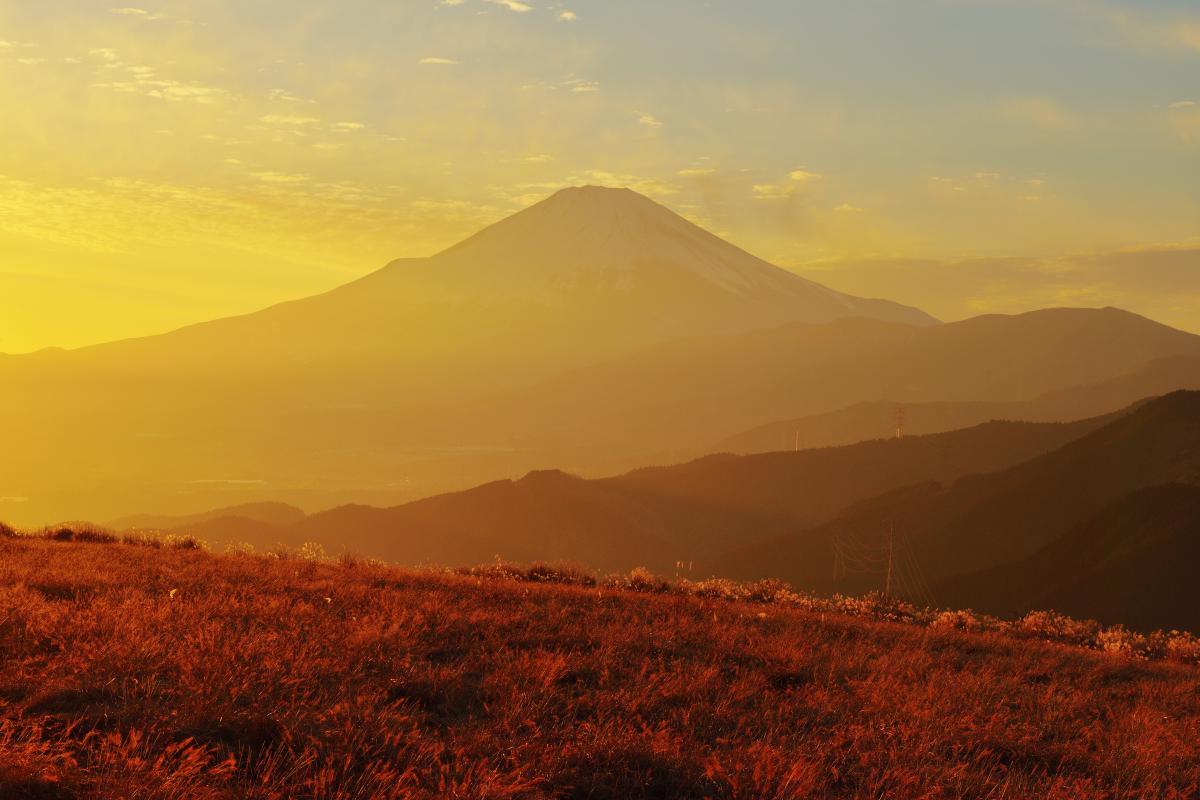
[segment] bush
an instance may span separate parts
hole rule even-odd
[[[1190,633],[1177,631],[1171,631],[1166,637],[1164,656],[1172,659],[1190,663],[1200,664],[1200,637]]]
[[[1098,648],[1106,652],[1121,654],[1129,656],[1143,656],[1147,654],[1148,648],[1148,640],[1146,636],[1128,630],[1120,625],[1102,630],[1097,633],[1095,638]]]
[[[200,550],[207,549],[205,543],[191,535],[170,534],[164,539],[163,544],[170,549],[187,550]]]
[[[955,611],[942,611],[937,613],[929,626],[936,628],[947,628],[966,631],[982,631],[989,627],[990,620],[977,614],[970,610],[959,610]]]
[[[1018,635],[1044,639],[1048,641],[1085,646],[1091,646],[1095,641],[1100,629],[1099,623],[1091,620],[1079,621],[1052,611],[1033,611],[1013,623],[1009,628]]]
[[[43,532],[43,537],[52,541],[67,542],[75,542],[101,544],[116,544],[119,540],[116,535],[101,528],[87,524],[74,523],[49,529]]]
[[[19,535],[15,529],[8,525],[0,521],[0,538],[17,538]]]

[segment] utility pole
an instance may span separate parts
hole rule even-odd
[[[896,413],[896,419],[895,438],[900,439],[904,437],[905,415],[903,406],[897,406]]]
[[[800,430],[796,429],[795,433],[794,442],[794,451],[799,452],[801,448],[800,447]]]

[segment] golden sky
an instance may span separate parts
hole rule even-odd
[[[1200,331],[1200,13],[1191,0],[929,0],[751,1],[515,0],[179,1],[127,8],[110,2],[0,0],[0,353],[70,346],[159,331],[331,288],[400,256],[428,255],[561,187],[581,183],[624,185],[643,192],[757,254],[840,288],[916,303],[945,318],[1060,303],[1123,305]]]

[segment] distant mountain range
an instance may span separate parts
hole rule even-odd
[[[1020,404],[1050,393],[1076,392],[1052,419],[1076,419],[1111,412],[1141,396],[1106,389],[1164,359],[1200,360],[1200,338],[1116,309],[1053,309],[1015,316],[989,316],[943,325],[911,307],[839,294],[753,257],[634,192],[589,187],[564,191],[431,258],[402,260],[330,293],[157,336],[88,348],[0,358],[0,437],[8,456],[0,462],[0,514],[26,526],[66,518],[111,518],[147,510],[170,515],[270,500],[315,510],[353,503],[385,507],[547,468],[587,476],[618,474],[646,464],[683,462],[711,452],[713,443],[775,421],[836,412],[856,404]],[[980,412],[945,420],[930,429],[1004,415]],[[871,438],[853,427],[835,443]],[[1190,366],[1163,383],[1191,381]]]
[[[1200,583],[1195,578],[1200,559],[1200,486],[1172,483],[1140,489],[1115,500],[1031,556],[1012,563],[947,580],[936,589],[940,600],[950,606],[967,606],[1002,615],[1013,615],[1036,609],[1054,609],[1073,616],[1144,629],[1200,631]]]
[[[963,605],[1011,611],[1064,597],[1075,612],[1089,616],[1115,613],[1117,605],[1099,602],[1099,563],[1119,571],[1118,562],[1104,560],[1127,549],[1144,556],[1152,551],[1157,534],[1151,533],[1149,520],[1156,518],[1145,490],[1169,484],[1200,486],[1200,392],[1176,392],[1145,404],[1063,447],[1001,471],[964,477],[950,484],[918,483],[858,504],[823,525],[745,546],[712,563],[723,572],[737,578],[777,577],[820,591],[858,592],[882,588],[884,553],[895,544],[896,535],[911,552],[936,599]],[[1170,597],[1139,613],[1140,621],[1160,625],[1179,616]],[[1148,583],[1155,573],[1144,565],[1124,577],[1125,592],[1162,592]],[[1182,543],[1196,522],[1186,518],[1187,505],[1173,504],[1163,512],[1169,518],[1179,517],[1180,530],[1163,532]],[[837,572],[837,551],[855,551],[858,564]],[[1062,571],[1052,580],[1038,582],[1050,563]],[[1139,507],[1147,516],[1135,524],[1118,524],[1136,519],[1130,508]],[[1071,586],[1074,579],[1088,585],[1093,594]],[[1178,586],[1180,602],[1191,602],[1186,591]]]
[[[719,561],[730,549],[807,529],[832,518],[854,504],[917,481],[952,481],[967,475],[1006,468],[1055,449],[1107,424],[1109,417],[1068,424],[994,422],[961,431],[818,450],[747,456],[715,456],[676,466],[644,469],[613,478],[587,480],[557,471],[534,472],[517,481],[501,481],[392,508],[345,506],[299,520],[272,510],[272,525],[258,507],[229,509],[188,517],[158,519],[152,527],[202,534],[222,543],[242,539],[261,547],[318,540],[334,551],[341,549],[403,563],[475,564],[498,557],[517,562],[564,559],[604,570],[627,570],[638,565],[670,573],[678,562],[690,562],[694,568],[721,572]]]
[[[987,401],[928,402],[909,403],[880,401],[858,403],[835,411],[770,423],[724,439],[710,446],[713,452],[753,453],[832,446],[893,436],[898,428],[909,434],[925,434],[958,429],[997,419],[1048,422],[1067,421],[1105,414],[1143,398],[1156,396],[1180,389],[1200,390],[1200,358],[1181,356],[1153,360],[1134,372],[1098,383],[1049,392],[1029,400],[1001,402]]]
[[[784,579],[804,590],[857,593],[885,588],[887,561],[896,564],[894,591],[947,607],[969,607],[1006,616],[1041,608],[1145,628],[1200,628],[1200,593],[1191,577],[1200,549],[1200,392],[1175,392],[1106,416],[1073,423],[992,422],[951,432],[795,452],[712,456],[679,465],[641,469],[618,477],[587,480],[557,471],[544,471],[390,508],[347,506],[308,516],[286,506],[265,505],[226,509],[186,518],[135,518],[116,524],[193,533],[221,542],[247,541],[262,548],[308,541],[403,563],[474,564],[500,558],[511,561],[568,560],[606,572],[644,566],[663,574]]]

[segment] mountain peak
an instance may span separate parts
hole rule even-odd
[[[535,298],[554,305],[566,296],[587,297],[594,308],[606,297],[617,304],[643,303],[641,311],[671,327],[670,318],[685,314],[707,319],[713,330],[763,327],[795,320],[824,321],[853,316],[874,317],[925,325],[935,320],[914,309],[844,295],[775,266],[735,246],[645,195],[627,188],[587,185],[563,188],[543,200],[500,221],[431,258],[436,273],[452,295],[482,297],[491,302]],[[721,320],[730,314],[740,319]]]

